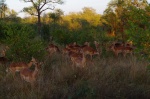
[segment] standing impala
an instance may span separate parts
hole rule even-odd
[[[53,53],[57,52],[60,52],[59,48],[57,48],[59,47],[53,44],[49,44],[49,45],[46,49],[49,54],[50,57]]]
[[[32,57],[31,61],[29,63],[21,62],[14,62],[10,64],[6,71],[9,72],[9,71],[14,74],[12,75],[15,75],[15,72],[18,72],[26,68],[28,68],[32,66],[32,65],[37,63],[36,59]]]
[[[127,46],[117,46],[113,44],[112,46],[111,44],[111,48],[115,55],[118,56],[119,53],[122,53],[125,58],[126,54],[128,54],[128,53],[132,56],[133,51],[133,47]]]
[[[30,83],[32,87],[33,87],[36,80],[39,72],[39,68],[42,63],[36,63],[35,65],[35,69],[33,70],[28,69],[30,68],[24,68],[24,69],[20,71],[20,75],[23,81],[24,79],[25,81]]]
[[[72,63],[73,67],[75,65],[81,67],[85,67],[86,63],[86,59],[84,53],[82,55],[81,53],[69,52],[69,55],[73,64]]]
[[[99,53],[100,55],[102,52],[102,48],[100,48],[100,43],[96,41],[94,41],[94,46],[95,44],[96,49]]]
[[[90,55],[92,61],[93,54],[94,55],[99,55],[99,52],[91,47],[90,46],[87,46],[83,47],[81,52],[86,55]]]

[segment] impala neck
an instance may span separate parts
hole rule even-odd
[[[31,61],[28,63],[28,67],[31,67],[33,63],[33,61]]]
[[[39,67],[35,66],[35,69],[32,76],[35,77],[36,77],[36,76],[38,72],[38,68]]]

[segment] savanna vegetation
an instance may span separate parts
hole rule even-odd
[[[0,64],[0,99],[150,99],[150,67],[149,63],[150,55],[150,18],[150,6],[147,0],[110,0],[108,5],[103,14],[96,13],[95,9],[89,7],[85,7],[79,12],[72,12],[64,16],[62,9],[47,8],[43,7],[48,3],[55,4],[62,4],[62,0],[23,0],[21,1],[33,3],[33,6],[25,8],[21,11],[28,12],[31,16],[23,18],[17,16],[18,13],[8,8],[5,0],[1,0],[0,5],[0,53],[6,48],[6,55],[0,54],[0,57],[8,58],[6,64]],[[93,42],[96,41],[100,43],[101,55],[97,56],[94,56],[92,62],[87,56],[87,65],[83,68],[76,67],[73,70],[71,61],[62,54],[62,49],[68,44],[75,42],[80,45],[87,41],[90,42],[90,46],[96,49]],[[33,57],[42,63],[38,77],[33,87],[27,82],[21,79],[19,71],[14,76],[6,72],[6,70],[12,62],[29,62]],[[124,57],[120,54],[116,57],[113,52],[107,50],[108,45],[115,41],[124,42],[132,42],[134,47],[133,56],[128,55]],[[49,57],[46,48],[51,42],[60,48],[60,53],[55,53]],[[50,9],[50,13],[44,13],[44,11]],[[30,70],[34,70],[34,66],[31,66]],[[101,3],[100,1],[96,3]]]

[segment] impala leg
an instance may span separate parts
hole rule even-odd
[[[91,62],[93,58],[93,57],[94,56],[90,55],[91,57]]]

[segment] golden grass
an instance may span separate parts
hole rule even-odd
[[[26,82],[21,80],[19,73],[16,73],[16,77],[13,79],[11,75],[10,75],[6,77],[5,69],[5,65],[0,70],[0,99],[36,99],[92,99],[113,99],[111,98],[120,99],[146,99],[150,98],[150,75],[149,71],[147,67],[148,66],[148,62],[144,60],[139,60],[135,57],[128,57],[124,58],[120,55],[118,58],[111,56],[113,57],[103,57],[95,56],[92,62],[88,62],[86,67],[81,69],[82,68],[74,68],[74,70],[71,66],[72,64],[70,60],[65,57],[63,57],[59,54],[55,54],[53,57],[47,58],[41,68],[40,74],[34,87],[35,88],[31,88],[30,84]]]

